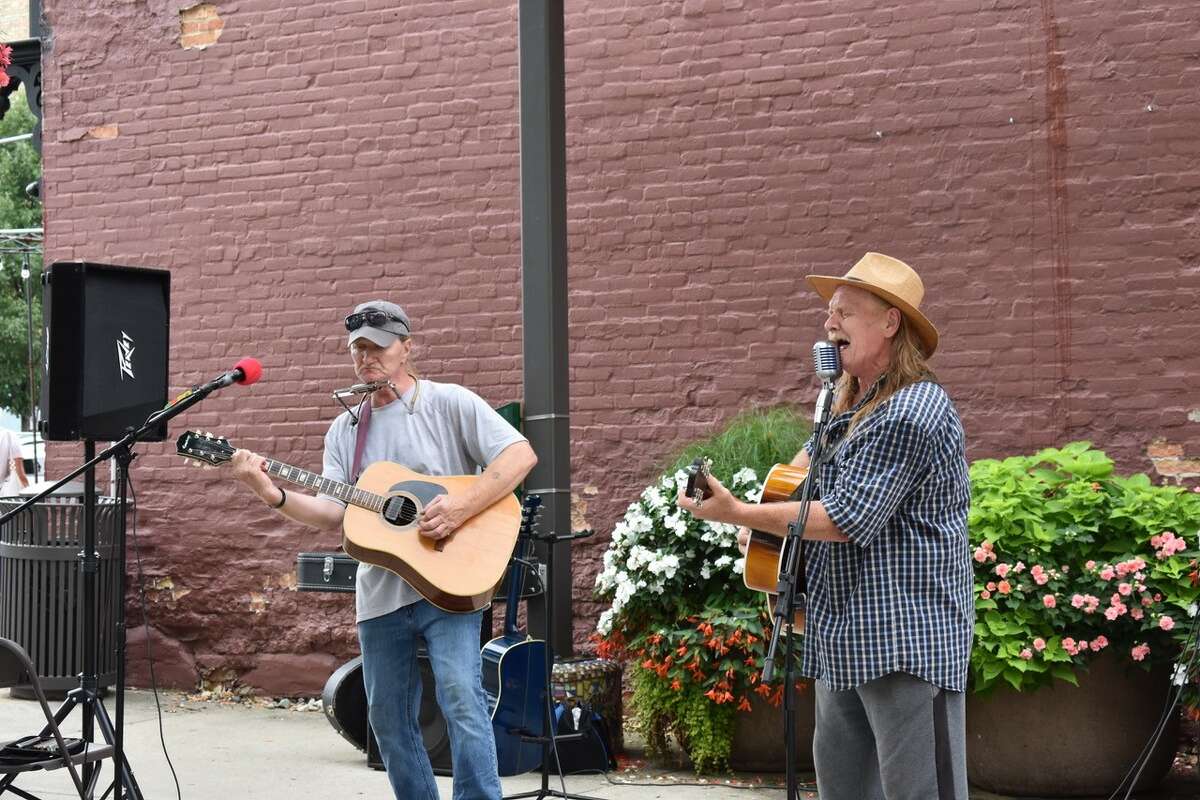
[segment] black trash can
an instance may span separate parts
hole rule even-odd
[[[98,496],[96,506],[96,550],[99,557],[96,599],[98,613],[89,607],[89,599],[84,597],[79,557],[84,537],[84,508],[81,496],[50,496],[0,525],[0,636],[17,642],[26,650],[39,673],[44,688],[57,694],[79,687],[79,676],[83,669],[83,640],[90,625],[95,629],[99,687],[104,688],[115,685],[116,669],[115,642],[120,570],[122,565],[116,563],[117,498]],[[0,515],[20,506],[21,498],[0,498]],[[16,686],[11,691],[15,697],[33,696]]]

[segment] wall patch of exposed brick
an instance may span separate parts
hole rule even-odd
[[[1162,438],[1156,438],[1146,449],[1147,454],[1153,463],[1156,471],[1161,476],[1172,480],[1176,483],[1180,483],[1186,479],[1200,478],[1200,458],[1186,458],[1184,445],[1169,442]]]
[[[208,3],[203,3],[180,10],[180,46],[185,49],[203,49],[215,44],[220,38],[226,22],[219,16],[215,5]]]
[[[119,126],[115,125],[105,125],[93,127],[87,131],[86,136],[93,139],[106,140],[116,139],[119,134]]]

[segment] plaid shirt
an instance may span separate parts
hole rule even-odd
[[[973,576],[967,532],[970,492],[962,426],[950,398],[938,384],[926,381],[906,386],[864,418],[851,435],[846,434],[855,408],[829,420],[824,456],[817,468],[817,488],[828,516],[849,541],[844,543],[804,541],[808,602],[802,671],[824,681],[834,690],[848,689],[893,672],[905,672],[948,690],[965,691],[974,620]]]

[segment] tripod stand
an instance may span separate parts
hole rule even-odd
[[[126,630],[124,605],[128,468],[134,457],[130,447],[155,428],[203,399],[219,386],[208,384],[184,396],[151,416],[137,429],[130,429],[126,436],[97,455],[94,440],[84,439],[84,463],[65,477],[0,517],[0,525],[37,503],[79,475],[84,474],[84,538],[79,563],[83,587],[81,605],[92,617],[82,621],[83,663],[79,687],[71,691],[52,717],[59,726],[77,707],[82,711],[82,739],[93,744],[97,725],[105,742],[113,746],[114,780],[112,786],[114,800],[144,800],[124,752],[124,689],[126,650]],[[96,539],[96,510],[95,465],[112,457],[117,465],[118,492],[116,538],[117,584],[115,721],[109,716],[100,696],[97,649],[98,582],[99,562]],[[90,763],[83,765],[83,783],[94,790],[98,765]]]
[[[583,733],[557,734],[553,709],[553,696],[552,691],[554,654],[553,637],[553,626],[549,623],[553,618],[553,569],[554,563],[553,544],[591,535],[591,530],[581,534],[558,534],[551,531],[546,533],[534,532],[530,534],[531,538],[548,545],[549,555],[546,565],[546,573],[541,579],[545,599],[546,637],[545,645],[544,727],[542,736],[522,737],[530,741],[538,741],[542,744],[541,775],[541,787],[536,790],[505,796],[503,800],[521,800],[528,797],[538,800],[549,797],[557,797],[566,800],[598,800],[589,796],[572,794],[565,791],[565,783],[562,790],[550,789],[550,756],[553,748],[562,779],[562,762],[557,756],[557,742],[582,738]]]

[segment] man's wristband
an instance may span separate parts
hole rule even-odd
[[[286,491],[282,487],[278,487],[281,494],[279,502],[275,504],[271,505],[271,509],[281,509],[286,501]]]

